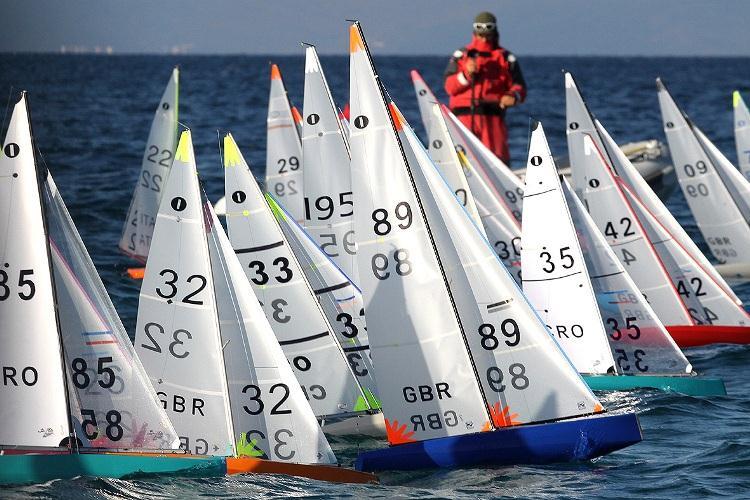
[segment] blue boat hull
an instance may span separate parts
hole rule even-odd
[[[440,438],[360,453],[354,466],[358,470],[372,472],[386,470],[413,470],[431,468],[452,468],[479,465],[539,464],[587,460],[610,453],[641,441],[642,437],[637,416],[633,413],[617,415],[606,415],[568,420],[545,424],[511,427],[493,431],[460,436]]]

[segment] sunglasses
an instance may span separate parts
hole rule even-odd
[[[484,32],[493,31],[497,28],[495,23],[487,22],[489,23],[473,23],[473,27],[475,31],[480,32]]]

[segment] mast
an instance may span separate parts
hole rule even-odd
[[[479,387],[482,398],[484,402],[484,411],[490,423],[493,421],[489,412],[489,404],[482,386],[481,380],[466,338],[466,333],[458,313],[457,307],[446,276],[445,270],[439,255],[435,241],[425,214],[424,208],[419,194],[406,156],[399,135],[394,133],[397,144],[406,168],[407,174],[421,214],[430,243],[443,279],[444,286],[449,298],[453,312],[461,333],[462,340],[470,362],[475,380]],[[378,85],[382,101],[388,112],[388,116],[393,130],[397,130],[391,107],[386,99],[384,89],[372,60],[370,51],[360,26],[359,21],[353,21],[368,57],[368,60]]]

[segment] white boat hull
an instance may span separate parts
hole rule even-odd
[[[386,438],[386,429],[383,414],[380,413],[368,415],[361,415],[341,420],[336,420],[328,422],[323,422],[321,425],[325,434],[335,436],[341,436],[356,435],[373,437],[378,438]]]

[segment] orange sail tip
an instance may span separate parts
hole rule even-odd
[[[139,280],[144,278],[145,272],[145,268],[143,267],[140,267],[136,268],[128,268],[126,271],[127,276],[131,278],[131,279],[135,279]]]
[[[302,119],[302,117],[300,113],[296,107],[292,106],[291,110],[295,123],[301,123]]]
[[[603,411],[603,407],[600,403],[596,403],[594,407],[594,411],[595,413],[599,413]]]
[[[489,407],[490,413],[494,426],[498,428],[507,427],[521,424],[521,422],[516,420],[518,413],[510,413],[510,407],[508,406],[500,407],[500,402],[496,402],[495,404]]]
[[[423,80],[420,74],[417,70],[411,70],[411,75],[412,81],[416,82],[419,81],[423,81]]]
[[[364,44],[360,34],[359,29],[357,25],[352,25],[350,28],[350,53],[353,53],[359,50],[364,50]]]
[[[412,436],[416,433],[413,431],[406,432],[407,426],[406,424],[399,425],[399,422],[395,419],[392,424],[386,417],[385,421],[387,438],[390,445],[396,445],[414,442],[416,441]]]
[[[389,108],[396,130],[400,131],[403,127],[405,120],[396,106],[392,101],[389,105]]]
[[[271,80],[281,80],[281,76],[280,71],[277,65],[272,63],[271,68]]]

